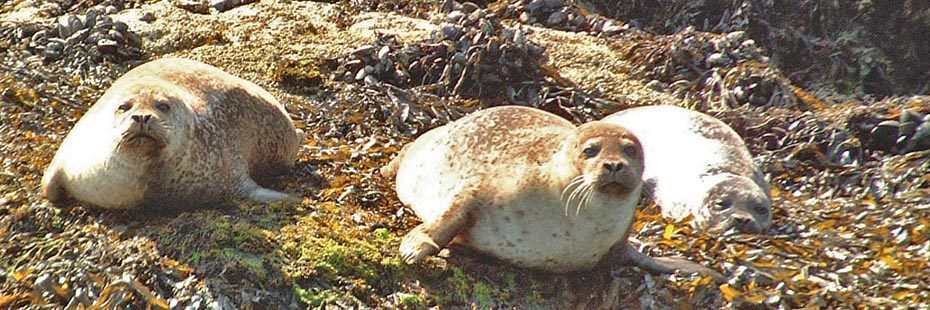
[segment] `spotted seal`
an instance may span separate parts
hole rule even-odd
[[[643,155],[638,139],[623,127],[603,122],[594,122],[577,126],[553,114],[526,107],[505,106],[481,110],[449,124],[428,131],[404,148],[381,172],[385,177],[395,179],[396,192],[401,202],[411,207],[423,222],[404,237],[399,251],[406,262],[415,264],[453,241],[520,266],[559,273],[590,269],[612,250],[646,269],[662,272],[710,270],[693,262],[653,259],[628,246],[626,240],[641,198]]]
[[[152,208],[185,208],[209,205],[233,198],[245,198],[262,202],[283,200],[296,201],[296,197],[260,186],[274,176],[287,172],[294,165],[302,137],[283,107],[271,94],[254,84],[209,65],[191,60],[171,58],[152,61],[134,68],[118,79],[114,83],[77,123],[62,143],[42,179],[41,194],[54,203],[71,196],[79,201],[107,209]]]
[[[734,130],[721,121],[711,116],[684,108],[668,105],[635,107],[607,116],[603,121],[623,126],[640,138],[647,161],[643,177],[646,183],[646,190],[661,208],[663,216],[680,220],[690,215],[694,216],[692,223],[695,227],[711,232],[718,232],[734,228],[743,232],[762,233],[769,229],[772,224],[771,200],[768,182],[755,164],[751,155],[743,141]]]

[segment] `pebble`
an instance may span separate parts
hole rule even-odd
[[[556,11],[549,15],[548,19],[547,20],[547,24],[551,26],[557,25],[564,21],[566,18],[566,14],[562,11]]]
[[[43,274],[36,278],[34,285],[35,289],[42,293],[46,292],[53,291],[53,281],[51,275],[47,274]]]
[[[708,56],[707,57],[705,61],[707,65],[712,66],[724,65],[730,60],[724,54],[720,53],[713,53]]]
[[[369,86],[375,86],[378,84],[378,80],[372,75],[366,75],[364,79],[365,84]]]
[[[149,23],[153,22],[156,20],[155,15],[151,12],[146,12],[141,15],[140,20]]]
[[[385,45],[379,50],[378,55],[378,59],[382,61],[383,62],[385,62],[389,60],[388,56],[389,56],[390,49],[389,47]]]
[[[121,21],[117,21],[113,23],[113,29],[120,32],[127,32],[128,30],[129,29],[127,24]]]
[[[118,44],[116,41],[109,39],[102,39],[97,42],[97,48],[101,53],[108,54],[114,54],[117,52],[118,48]]]
[[[105,7],[105,14],[110,15],[114,14],[118,12],[118,9],[114,6],[110,5]]]
[[[358,58],[362,58],[370,56],[371,54],[377,48],[373,45],[363,45],[353,50],[352,54]]]
[[[893,147],[898,138],[900,123],[894,120],[888,120],[878,123],[870,132],[870,142],[871,148],[881,150],[890,151]]]

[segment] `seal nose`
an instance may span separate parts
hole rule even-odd
[[[735,217],[734,219],[736,228],[741,232],[746,233],[757,233],[758,231],[757,226],[754,221],[750,218],[740,217]]]
[[[143,124],[147,123],[151,118],[151,115],[149,114],[139,115],[141,114],[135,114],[137,115],[132,115],[131,117],[135,122]]]
[[[613,163],[609,162],[605,162],[603,165],[604,169],[605,169],[610,172],[618,172],[623,169],[624,165],[622,163],[616,162]]]

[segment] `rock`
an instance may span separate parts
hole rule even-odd
[[[97,20],[99,15],[98,11],[93,9],[89,9],[86,14],[84,21],[84,25],[86,29],[93,29],[96,25]]]
[[[725,65],[729,60],[726,55],[725,55],[721,53],[713,53],[708,56],[707,57],[705,61],[708,66],[716,66]]]
[[[870,148],[878,150],[889,151],[893,149],[898,138],[900,123],[894,120],[886,120],[876,125],[870,132]]]
[[[58,37],[62,38],[66,38],[70,36],[74,30],[72,28],[71,30],[71,25],[67,18],[63,17],[59,19],[59,22],[57,26],[58,32]]]
[[[140,20],[149,23],[153,22],[156,20],[155,15],[151,12],[146,12],[141,15]]]
[[[544,0],[534,0],[524,5],[523,8],[526,11],[534,11],[544,6]]]
[[[378,59],[382,61],[383,62],[385,62],[390,59],[388,58],[390,50],[390,49],[388,46],[384,46],[379,50],[378,55]]]
[[[210,1],[209,6],[219,12],[221,12],[225,11],[229,8],[228,4],[229,4],[227,0],[208,0]]]
[[[365,84],[369,86],[375,86],[378,84],[378,80],[375,77],[371,75],[367,75],[364,79]]]
[[[117,42],[113,40],[109,39],[102,39],[97,42],[97,48],[100,53],[105,54],[115,54],[117,51],[119,46]]]
[[[118,8],[114,6],[110,5],[108,6],[106,6],[104,12],[106,15],[110,15],[115,14],[118,12]]]
[[[377,47],[373,45],[362,45],[351,52],[351,54],[358,58],[362,58],[368,57],[374,52]]]
[[[550,26],[554,26],[559,24],[565,20],[566,19],[566,15],[564,12],[560,11],[556,11],[549,15],[546,24]]]
[[[113,29],[120,32],[127,32],[128,30],[129,29],[127,24],[121,21],[115,21],[113,24]]]
[[[555,8],[560,7],[565,5],[565,0],[544,0],[542,1],[545,7],[550,8]]]
[[[930,149],[930,122],[923,122],[916,130],[914,134],[910,139],[907,144],[905,152],[909,152],[920,151]]]
[[[43,274],[36,278],[33,286],[35,290],[39,291],[41,293],[49,292],[53,291],[53,287],[54,283],[49,274]]]

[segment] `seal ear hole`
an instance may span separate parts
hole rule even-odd
[[[599,145],[593,144],[588,146],[583,149],[583,153],[586,158],[592,158],[598,155],[601,149]]]
[[[170,110],[170,105],[169,105],[166,103],[160,103],[156,105],[156,107],[157,109],[162,112],[169,112]]]

